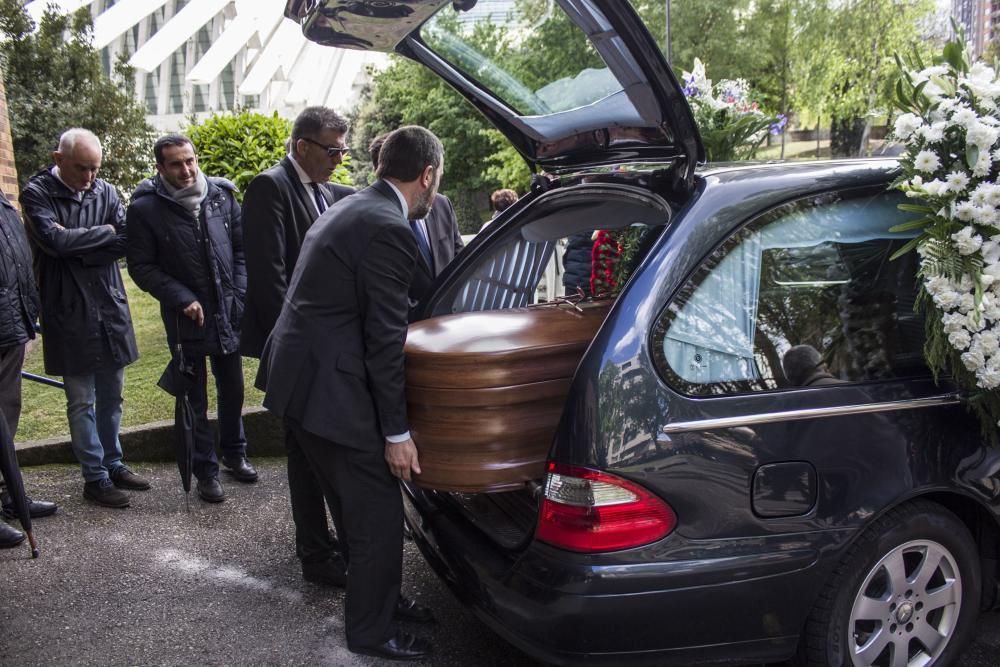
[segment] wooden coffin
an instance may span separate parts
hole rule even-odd
[[[515,488],[544,476],[544,463],[567,396],[570,381],[583,354],[606,317],[611,301],[559,304],[442,316],[410,325],[406,342],[407,399],[410,430],[418,448],[422,474],[416,478],[417,485],[442,491],[483,492]]]

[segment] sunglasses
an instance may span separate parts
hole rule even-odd
[[[301,140],[303,140],[319,147],[326,151],[328,157],[333,157],[346,155],[350,153],[350,148],[346,147],[327,146],[307,137],[301,137]]]

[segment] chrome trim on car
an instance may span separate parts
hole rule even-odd
[[[924,398],[866,404],[782,411],[721,418],[714,418],[670,423],[662,427],[662,432],[668,434],[676,434],[688,432],[747,426],[769,423],[870,413],[927,408],[961,403],[961,399],[957,393]]]

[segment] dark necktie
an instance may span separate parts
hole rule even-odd
[[[321,192],[319,184],[315,182],[310,183],[313,192],[316,206],[319,214],[321,214],[327,209],[326,201]]]
[[[419,224],[419,220],[410,220],[409,223],[416,239],[421,253],[429,269],[433,267],[431,251],[427,240]]]

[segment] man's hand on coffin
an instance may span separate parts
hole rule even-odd
[[[402,480],[411,481],[411,473],[420,475],[421,471],[419,465],[417,448],[412,439],[408,439],[399,443],[385,442],[385,459],[388,464],[393,475]]]

